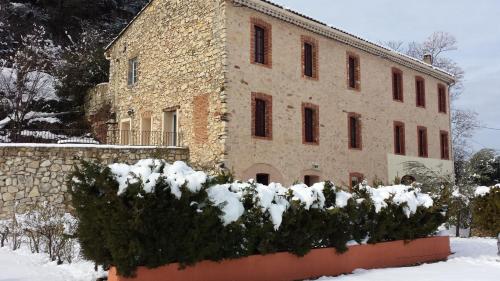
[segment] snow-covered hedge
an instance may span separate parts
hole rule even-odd
[[[78,233],[84,256],[100,264],[114,264],[123,275],[132,274],[136,266],[142,265],[153,267],[175,262],[188,265],[203,260],[216,260],[283,251],[289,251],[301,256],[314,248],[333,247],[341,252],[347,250],[346,244],[420,238],[433,234],[445,218],[440,208],[429,195],[420,192],[418,188],[400,185],[375,188],[362,184],[349,193],[337,187],[331,182],[317,183],[310,187],[300,183],[286,188],[277,182],[266,186],[251,181],[243,182],[234,181],[227,175],[212,177],[201,171],[195,171],[182,162],[169,164],[162,160],[140,160],[136,165],[114,164],[106,166],[84,162],[83,169],[75,171],[70,181],[74,207],[80,221]]]
[[[486,234],[496,237],[500,232],[500,183],[495,186],[489,187],[481,186],[476,188],[472,206],[473,214],[473,221],[474,227],[480,229]]]

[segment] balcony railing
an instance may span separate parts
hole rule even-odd
[[[72,129],[56,130],[34,130],[30,129],[20,130],[8,130],[2,129],[0,132],[0,143],[37,143],[70,144],[92,144],[97,145],[101,144],[112,145],[141,146],[173,146],[178,147],[183,146],[182,134],[175,132],[151,131],[127,130],[97,130],[90,132],[87,130]]]

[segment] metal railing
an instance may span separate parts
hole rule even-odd
[[[174,146],[176,147],[183,146],[182,134],[175,132],[151,131],[127,130],[96,130],[92,131],[76,129],[51,130],[35,129],[26,129],[22,130],[2,129],[0,132],[0,143],[49,143],[58,144],[96,144],[135,146]]]

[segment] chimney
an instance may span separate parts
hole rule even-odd
[[[424,54],[423,59],[424,62],[428,64],[432,65],[433,61],[433,59],[432,55],[427,53],[428,54]]]

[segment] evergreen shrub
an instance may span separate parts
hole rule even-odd
[[[490,188],[488,188],[488,192],[478,193],[476,190],[476,196],[473,201],[473,223],[474,227],[479,229],[485,232],[490,236],[496,237],[500,232],[500,185],[497,185]]]
[[[288,252],[301,256],[316,248],[334,248],[339,252],[346,252],[348,242],[361,242],[375,243],[385,241],[417,239],[432,235],[446,219],[439,206],[419,207],[409,216],[407,203],[397,204],[390,198],[384,200],[385,207],[378,210],[368,191],[369,187],[361,185],[353,190],[351,194],[342,191],[329,181],[321,184],[321,192],[314,191],[316,185],[310,188],[300,184],[301,192],[313,190],[312,201],[307,203],[298,199],[293,186],[289,189],[282,188],[283,193],[273,198],[271,202],[277,206],[285,206],[279,225],[271,210],[262,207],[266,199],[259,196],[259,188],[273,188],[258,185],[253,182],[245,183],[234,183],[230,176],[222,175],[208,178],[195,193],[186,181],[180,185],[181,197],[174,195],[176,181],[165,177],[144,178],[137,180],[120,181],[108,166],[86,162],[70,176],[69,183],[76,215],[79,220],[77,233],[84,257],[104,266],[114,265],[122,276],[133,276],[137,265],[152,268],[171,263],[179,263],[183,266],[189,266],[203,260],[217,261],[261,254]],[[243,188],[234,192],[241,195],[242,213],[234,222],[222,220],[229,202],[216,203],[211,199],[209,189],[218,185],[223,185],[222,190],[236,190],[237,185]],[[168,164],[161,162],[159,166],[150,168],[160,175]],[[125,190],[119,187],[125,185]]]

